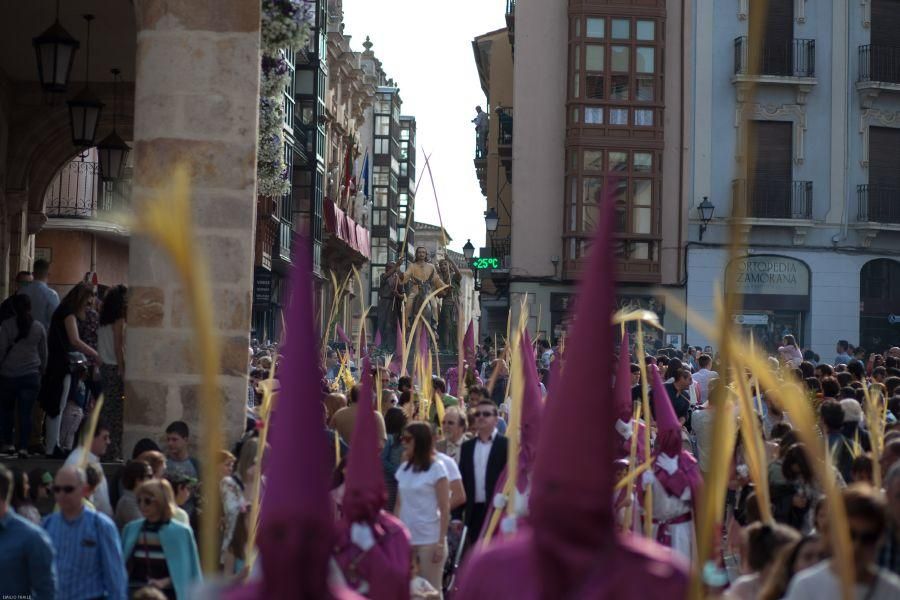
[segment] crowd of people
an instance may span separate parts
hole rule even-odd
[[[88,273],[60,299],[59,294],[47,285],[51,265],[43,259],[37,259],[32,272],[22,271],[16,275],[16,291],[0,305],[0,455],[25,459],[35,455],[62,459],[75,448],[82,427],[97,401],[103,396],[102,415],[109,428],[111,441],[103,458],[107,461],[121,461],[122,452],[125,351],[125,327],[127,307],[127,288],[121,284],[111,287],[100,285],[95,273]]]
[[[573,468],[564,452],[555,467],[547,462],[558,446],[570,453],[586,440],[561,438],[583,418],[609,424],[609,432],[588,444],[614,442],[609,466],[597,465],[594,456],[579,455],[573,482],[590,489],[599,473],[611,472],[613,524],[621,539],[643,539],[668,548],[664,560],[676,570],[699,566],[707,594],[731,599],[838,598],[841,587],[825,490],[837,486],[847,515],[858,597],[877,600],[900,596],[900,347],[870,354],[839,340],[834,361],[821,361],[787,334],[768,359],[771,387],[750,378],[751,405],[765,452],[765,494],[751,474],[751,452],[743,435],[733,440],[724,512],[711,561],[699,563],[699,505],[721,446],[716,429],[717,416],[738,392],[712,348],[654,348],[641,358],[632,336],[625,335],[608,371],[611,375],[595,395],[574,392],[571,351],[542,339],[521,341],[524,358],[516,362],[515,349],[490,339],[462,350],[461,362],[440,375],[414,374],[370,356],[351,357],[345,348],[324,347],[318,385],[323,422],[312,426],[331,478],[330,509],[338,537],[331,551],[331,579],[373,599],[467,597],[486,580],[475,575],[492,539],[529,540],[524,532],[547,527],[545,505],[564,509],[558,498],[548,503],[548,475],[532,475],[536,459],[563,473]],[[277,345],[254,345],[250,348],[246,431],[236,445],[213,456],[219,469],[217,481],[201,483],[202,467],[190,449],[197,447],[186,422],[174,421],[155,439],[142,439],[132,448],[130,460],[105,473],[102,463],[121,457],[121,378],[125,288],[111,288],[101,303],[89,281],[75,287],[54,309],[41,285],[12,296],[4,308],[13,314],[0,322],[0,344],[13,359],[0,364],[4,392],[3,438],[14,446],[9,468],[0,466],[0,593],[39,598],[187,598],[203,580],[198,553],[204,498],[218,493],[218,578],[233,585],[263,577],[252,539],[254,507],[266,499],[270,446],[262,446],[265,389],[291,372]],[[41,431],[45,453],[65,460],[55,473],[15,469],[15,456],[28,456],[34,425],[32,407],[37,398],[47,414]],[[817,417],[816,432],[829,454],[820,457],[802,438],[783,399],[784,386],[796,386]],[[99,391],[111,390],[113,410],[102,413],[92,439],[78,446],[77,428]],[[547,405],[575,401],[551,444],[534,433]],[[598,531],[590,505],[580,506],[568,516],[581,518],[588,539]],[[68,356],[80,349],[85,373],[73,372]],[[633,419],[646,394],[651,414]],[[639,566],[648,554],[623,550]],[[37,264],[37,283],[46,278],[45,265]],[[737,411],[725,417],[735,422],[744,417]],[[588,504],[607,505],[595,496]],[[49,318],[46,330],[37,316]]]

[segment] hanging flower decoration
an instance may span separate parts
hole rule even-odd
[[[260,99],[257,177],[258,194],[264,196],[281,196],[290,192],[289,179],[283,153],[284,89],[290,82],[290,67],[282,51],[288,49],[296,50],[307,43],[311,26],[315,21],[315,4],[307,0],[261,0],[261,56]]]

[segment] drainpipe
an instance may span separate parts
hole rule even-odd
[[[848,81],[846,86],[846,115],[845,132],[847,136],[847,141],[844,145],[844,191],[843,206],[840,233],[832,237],[832,243],[836,246],[848,239],[850,200],[850,164],[851,158],[849,148],[849,139],[852,123],[851,111],[853,88]],[[846,10],[846,51],[848,55],[848,79],[849,81],[849,65],[852,61],[850,25],[852,16],[849,1]]]

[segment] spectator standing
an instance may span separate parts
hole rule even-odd
[[[39,527],[42,522],[41,514],[33,502],[30,495],[30,483],[28,474],[16,467],[11,469],[14,484],[12,496],[10,503],[16,514],[28,520]]]
[[[446,537],[450,516],[450,495],[447,471],[441,462],[435,456],[431,428],[427,423],[415,422],[407,426],[402,437],[405,463],[395,472],[398,484],[397,515],[409,530],[414,559],[420,563],[420,575],[437,589],[441,589],[444,563],[447,556]]]
[[[349,402],[347,406],[336,411],[331,420],[330,427],[337,431],[341,438],[346,442],[350,442],[355,427],[358,408],[357,402],[359,398],[360,389],[358,385],[351,388],[348,398]],[[384,419],[381,414],[376,410],[375,414],[380,444],[379,450],[382,448],[386,440],[386,436]]]
[[[140,511],[135,493],[136,488],[142,483],[152,478],[153,474],[149,464],[143,461],[136,460],[126,463],[122,470],[122,479],[123,491],[116,505],[115,514],[115,523],[120,530],[131,521],[141,518],[142,514]]]
[[[45,453],[49,456],[62,457],[58,446],[62,412],[68,398],[72,377],[70,370],[70,352],[78,352],[95,359],[99,358],[95,350],[81,340],[78,331],[77,320],[84,318],[86,309],[93,298],[93,290],[86,285],[78,284],[66,295],[53,315],[48,332],[48,363],[41,385],[39,396],[39,402],[42,409],[47,415]],[[32,304],[34,310],[34,298]]]
[[[9,504],[14,489],[13,474],[0,463],[0,593],[3,597],[14,598],[29,598],[33,600],[53,600],[56,596],[57,577],[54,561],[54,552],[50,539],[44,530],[14,512]]]
[[[166,473],[182,475],[192,480],[199,481],[202,472],[200,462],[189,454],[190,432],[188,425],[182,421],[174,421],[166,429],[166,445],[167,449],[166,462]],[[190,517],[196,511],[196,504],[193,494],[183,507]]]
[[[712,358],[707,354],[703,354],[696,360],[699,368],[692,376],[693,381],[699,385],[700,395],[698,401],[701,405],[705,403],[709,400],[709,382],[714,379],[718,379],[719,376],[717,372],[710,370],[712,363]]]
[[[34,318],[43,325],[45,329],[49,329],[52,317],[60,302],[57,292],[50,288],[47,284],[49,278],[50,262],[39,258],[33,265],[33,280],[21,289],[20,293],[30,297]]]
[[[172,489],[167,480],[152,480],[141,484],[136,493],[143,518],[129,523],[122,532],[123,555],[127,558],[128,570],[128,587],[134,591],[148,585],[164,591],[166,598],[187,599],[190,587],[195,583],[202,581],[197,548],[191,528],[173,520],[174,500]]]
[[[77,600],[100,598],[125,600],[127,591],[125,570],[117,528],[110,518],[86,506],[82,501],[87,489],[85,471],[74,466],[65,466],[57,472],[52,490],[60,510],[48,516],[44,525],[56,551],[55,562],[59,584],[59,598]]]
[[[104,455],[109,443],[109,430],[105,423],[98,421],[88,454],[86,463],[100,466],[100,456]],[[107,479],[103,477],[90,499],[98,511],[110,518],[114,515],[111,503]],[[76,466],[80,464],[84,448],[80,446],[71,452],[65,462],[65,466]]]
[[[27,450],[32,422],[32,411],[40,389],[42,375],[47,368],[48,354],[46,331],[41,323],[33,318],[30,297],[20,294],[13,297],[11,303],[15,316],[5,320],[0,325],[0,404],[2,408],[0,414],[0,441],[7,451],[17,450],[20,458],[28,458]],[[17,413],[18,423],[14,422]],[[12,435],[15,428],[15,441]]]
[[[443,427],[444,438],[436,444],[437,451],[445,454],[449,456],[459,465],[462,445],[473,437],[467,431],[466,415],[457,407],[449,407],[444,414]]]
[[[107,292],[99,316],[99,328],[97,332],[97,349],[102,363],[100,371],[104,400],[101,416],[110,425],[111,441],[107,456],[107,460],[120,460],[123,456],[122,448],[125,357],[125,337],[127,302],[127,288],[119,284]]]
[[[33,281],[32,273],[28,271],[19,271],[13,283],[14,288],[11,295],[0,304],[0,321],[2,321],[15,316],[15,312],[12,304],[12,300],[21,293],[26,286]]]
[[[836,350],[837,354],[833,363],[834,366],[850,364],[852,357],[849,353],[850,343],[846,340],[839,340],[836,345]]]
[[[391,407],[386,413],[384,417],[387,435],[387,440],[381,452],[381,458],[387,493],[387,501],[384,508],[389,512],[394,512],[397,495],[397,480],[395,476],[398,468],[404,461],[403,457],[404,449],[401,438],[407,423],[407,416],[401,408]]]
[[[461,447],[459,464],[466,496],[465,523],[468,528],[469,540],[477,539],[482,528],[489,503],[493,503],[493,495],[498,480],[507,463],[508,440],[497,431],[497,407],[491,399],[483,398],[478,403],[474,413],[477,431],[477,437],[466,442]]]
[[[236,458],[232,453],[223,450],[219,452],[219,458],[220,476],[219,489],[221,501],[223,525],[224,526],[220,551],[220,564],[225,564],[226,558],[240,513],[246,509],[247,502],[244,496],[244,486],[239,477],[235,477],[234,470]],[[225,572],[229,575],[233,573],[233,564]]]

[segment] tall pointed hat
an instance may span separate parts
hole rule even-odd
[[[402,357],[403,357],[404,345],[403,332],[401,327],[401,323],[398,319],[396,326],[394,354],[388,369],[393,373],[399,376],[402,375],[405,368]]]
[[[675,413],[674,408],[662,380],[658,368],[654,365],[650,365],[649,371],[652,382],[654,416],[657,426],[657,436],[654,451],[654,456],[662,452],[671,457],[679,455],[682,447],[681,426]]]
[[[474,326],[472,321],[470,320],[464,336],[463,343],[464,357],[470,368],[475,368],[475,349]]]
[[[524,377],[524,391],[522,400],[519,448],[518,471],[516,485],[519,492],[523,493],[528,489],[536,456],[539,437],[541,413],[543,406],[532,342],[526,329],[520,342]]]
[[[362,365],[362,372],[359,393],[358,410],[347,463],[343,501],[344,516],[350,522],[373,522],[384,505],[386,496],[382,465],[380,458],[376,420],[372,402],[373,394],[372,376],[368,358],[364,358]]]
[[[613,471],[614,449],[613,424],[609,417],[613,404],[611,390],[611,319],[614,295],[612,232],[613,200],[611,193],[612,187],[608,181],[601,204],[602,215],[589,261],[583,272],[590,275],[583,278],[576,303],[578,308],[566,349],[565,376],[554,382],[542,419],[540,439],[533,475],[530,512],[536,548],[541,589],[546,596],[567,597],[596,563],[599,553],[615,547],[613,493]],[[592,469],[583,468],[585,460],[591,460]]]
[[[622,338],[620,347],[614,397],[615,397],[615,415],[624,423],[628,423],[633,417],[633,408],[630,364],[630,359],[627,332]]]
[[[284,367],[281,371],[281,389],[272,419],[270,438],[272,447],[265,470],[267,482],[257,541],[261,555],[264,578],[257,587],[246,588],[235,597],[322,599],[345,597],[344,590],[330,587],[328,583],[329,560],[334,538],[334,520],[329,492],[329,474],[332,458],[329,454],[328,440],[323,431],[324,411],[319,380],[317,348],[311,341],[319,339],[315,329],[309,241],[299,237],[294,247],[298,253],[291,278],[292,292],[287,321],[290,332],[285,350]]]

